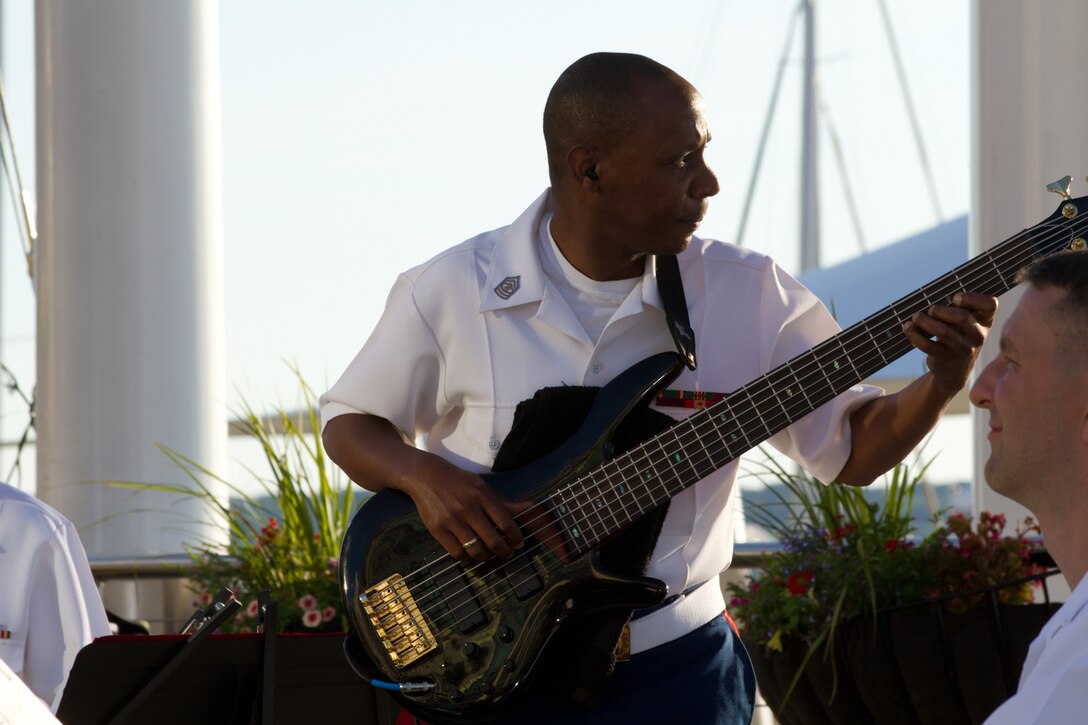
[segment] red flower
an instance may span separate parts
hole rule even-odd
[[[814,578],[813,572],[807,571],[798,572],[790,575],[787,582],[787,587],[791,595],[796,596],[800,596],[806,593]]]
[[[835,529],[830,534],[830,539],[837,541],[842,539],[857,529],[856,525],[851,524]]]

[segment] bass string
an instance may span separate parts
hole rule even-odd
[[[942,297],[964,288],[973,288],[963,284],[963,278],[960,278],[957,274],[959,270],[953,270],[953,272],[946,275],[930,286],[931,287],[937,287],[935,293]],[[1023,249],[1019,250],[1019,252],[1015,249],[1010,250],[1002,250],[1002,254],[1007,258],[1003,261],[1007,264],[1010,257],[1018,259],[1021,266],[1023,262],[1028,261],[1033,255],[1029,252],[1025,257]],[[686,440],[693,439],[700,440],[707,432],[698,433],[698,427],[694,427],[685,433],[683,438],[678,439],[686,444]],[[772,426],[775,431],[780,430],[784,426],[781,420],[772,420],[771,428]],[[579,479],[565,487],[567,489],[573,488],[581,483],[583,490],[585,490],[584,479]],[[1051,232],[1051,240],[1056,236],[1067,236],[1067,231],[1058,229],[1055,233]],[[904,338],[900,338],[903,349],[906,350],[910,348],[909,344]],[[717,424],[713,422],[714,418],[710,418],[702,423],[709,423],[716,428]],[[723,446],[718,450],[725,450],[728,455],[732,456],[733,454],[729,451],[727,446]],[[992,272],[988,272],[983,275],[983,280],[987,277],[993,278],[994,276]],[[539,546],[545,546],[551,543],[548,539],[544,539]],[[454,592],[452,596],[456,596],[458,593],[462,593],[466,589],[471,587],[466,585],[460,592]],[[478,567],[487,564],[487,562],[481,562],[483,563],[478,563],[473,567],[478,569]],[[723,464],[714,464],[709,470],[714,470]],[[708,456],[713,460],[715,451],[707,451],[712,455]],[[501,595],[495,594],[497,600],[501,600]],[[449,557],[453,562],[452,566],[456,566],[456,561]],[[665,487],[665,490],[672,491],[671,487]],[[941,282],[942,278],[945,282],[942,289]],[[590,504],[585,504],[580,507],[583,509]],[[761,402],[767,402],[765,401],[754,401],[757,405]],[[766,424],[766,422],[761,419],[761,423]],[[598,473],[601,469],[597,469],[599,470],[593,473]],[[758,409],[755,414],[758,416]],[[879,313],[873,317],[879,316]],[[594,484],[599,487],[600,484]],[[532,566],[530,563],[526,566]],[[820,372],[820,376],[824,373]],[[494,585],[491,589],[495,589]],[[752,447],[750,444],[748,448]],[[693,419],[696,416],[692,416]],[[513,572],[517,574],[517,571]],[[1000,270],[998,274],[1000,275]],[[850,332],[849,330],[845,332]],[[879,355],[879,350],[877,354]],[[642,482],[640,478],[640,483]],[[546,513],[542,515],[546,515]],[[746,442],[747,444],[747,437]]]
[[[818,346],[808,353],[803,354],[798,358],[804,358],[803,365],[816,369],[807,371],[798,379],[801,385],[810,384],[821,377],[826,378],[824,368],[832,358],[841,357],[843,352],[826,349],[820,353],[820,347],[831,347],[827,344],[837,340],[841,346],[841,339],[853,332],[857,335],[867,334],[872,337],[870,329],[872,325],[883,317],[891,315],[898,321],[898,315],[895,310],[896,305],[932,287],[932,294],[943,301],[956,292],[966,289],[976,289],[994,284],[1021,267],[1037,255],[1028,249],[1027,234],[1022,233],[1012,239],[939,278],[935,282],[908,296]],[[719,407],[732,407],[723,404],[730,403],[736,396],[735,392],[724,400],[689,417],[684,423],[692,420],[692,425],[681,433],[674,436],[682,447],[691,445],[692,441],[704,442],[709,437],[713,446],[715,442],[713,438],[708,436],[710,427],[720,434],[717,437],[719,442],[724,441],[715,421],[719,416],[706,414]],[[743,429],[746,425],[753,425],[756,419],[773,434],[784,428],[791,422],[790,415],[772,417],[769,422],[759,414],[758,408],[762,406],[773,407],[777,400],[773,391],[760,398],[749,398],[750,406],[755,412],[755,417],[738,418],[738,427]],[[586,481],[613,464],[618,462],[621,473],[624,466],[623,459],[631,459],[626,462],[626,468],[634,467],[635,459],[640,456],[643,461],[653,460],[646,450],[647,445],[654,443],[665,434],[662,434],[651,439],[591,473],[572,482],[560,491],[568,491],[581,485],[580,493],[589,493]],[[712,472],[736,457],[724,442],[722,443],[712,449],[707,448],[705,457],[711,461],[711,468],[706,472]],[[525,524],[529,526],[544,519],[547,525],[551,524],[550,512],[543,505],[561,492],[554,492],[526,512],[541,508],[538,516]],[[988,257],[995,270],[981,270],[973,271],[971,276],[963,278],[958,275],[965,266],[981,266]],[[893,360],[912,347],[905,337],[897,337],[898,342],[893,345]],[[1048,230],[1048,235],[1044,242],[1049,243],[1061,238],[1069,238],[1069,230],[1062,228]],[[878,347],[876,352],[860,359],[863,367],[883,361],[883,356]],[[498,590],[499,585],[492,585],[482,593],[492,595],[497,603],[501,603],[505,598]],[[556,542],[555,538],[562,533],[540,540],[536,548],[522,554],[529,555],[536,550]],[[587,510],[594,514],[595,510],[591,495],[591,500],[578,506],[576,510],[583,513]],[[470,590],[478,594],[469,584],[446,596],[449,599]],[[435,562],[448,558],[451,562],[444,572],[448,572],[450,567],[455,568],[460,564],[452,557],[446,554]],[[477,562],[465,573],[473,573],[479,575],[479,568],[490,562]],[[520,569],[506,575],[509,579],[513,574],[522,573],[534,564],[530,562]],[[672,487],[658,483],[658,488],[671,496],[673,491]],[[718,463],[717,458],[722,452],[731,457],[723,463]],[[774,371],[745,386],[747,388],[771,376]],[[749,437],[745,436],[746,451],[755,446],[749,442]],[[608,493],[600,488],[601,484],[590,480],[591,484],[597,487],[599,492]],[[631,484],[631,479],[624,478],[618,483]],[[657,495],[651,493],[650,498],[651,502],[657,501]],[[1005,273],[997,266],[999,261],[1006,269]],[[639,476],[637,480],[641,486],[645,483]],[[969,283],[981,274],[974,285]],[[696,470],[697,476],[704,477],[706,473],[701,474]],[[433,580],[437,577],[432,573],[429,579]],[[674,468],[670,465],[670,473],[675,473]],[[1023,241],[1018,245],[1014,242],[1018,239]],[[682,427],[682,423],[669,431]],[[1003,293],[1010,285],[1004,285]],[[687,486],[683,485],[677,490],[681,490]],[[433,616],[433,609],[427,613]],[[425,581],[415,586],[425,585]],[[823,401],[812,407],[818,407]],[[424,571],[420,569],[412,574]],[[1000,257],[996,254],[1000,249]],[[644,509],[639,502],[640,509]]]

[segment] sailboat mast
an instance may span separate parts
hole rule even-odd
[[[817,182],[818,164],[816,130],[815,45],[815,0],[803,0],[804,18],[804,59],[800,201],[800,221],[801,272],[805,272],[820,268],[820,257],[819,203]]]

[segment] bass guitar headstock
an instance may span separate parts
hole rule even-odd
[[[1060,195],[1065,201],[1055,214],[1068,220],[1072,220],[1079,216],[1082,210],[1086,206],[1085,202],[1086,198],[1074,199],[1070,194],[1072,177],[1068,175],[1046,185],[1047,191]],[[1076,236],[1068,246],[1069,250],[1082,251],[1088,248],[1088,243],[1083,236]]]

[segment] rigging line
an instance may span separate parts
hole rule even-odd
[[[878,0],[878,4],[898,78],[911,126],[915,143],[933,207],[938,223],[943,223],[944,219],[939,200],[933,175],[908,84],[896,37],[885,0]]]
[[[716,421],[719,417],[718,412],[727,409],[732,410],[730,403],[734,396],[744,393],[748,395],[750,404],[764,405],[772,400],[775,395],[773,390],[771,396],[765,396],[758,401],[752,398],[750,394],[745,392],[746,385],[724,400],[691,417],[676,427],[669,430],[677,441],[683,443],[684,438],[694,438],[703,448],[712,467],[702,474],[689,459],[682,459],[700,478],[736,459],[744,452],[755,447],[748,436],[744,433],[744,443],[748,446],[740,453],[734,455],[727,445],[715,446],[713,451],[708,449],[705,442],[707,437],[706,430],[708,424],[717,429],[718,425]],[[900,314],[894,308],[901,302],[922,293],[925,300],[930,300],[927,290],[935,296],[942,299],[970,285],[965,284],[956,270],[952,270],[925,287],[892,304],[885,311],[876,313],[860,323],[843,332],[853,333],[856,337],[870,322],[886,317],[891,313],[896,321]],[[580,493],[588,493],[590,489],[586,488],[586,479],[592,479],[593,475],[611,466],[619,474],[626,468],[637,469],[637,457],[641,456],[645,459],[651,459],[646,450],[648,445],[658,445],[662,434],[652,438],[606,464],[595,471],[574,481],[545,499],[546,500],[563,491],[572,491],[578,484],[582,486]],[[1007,266],[1015,259],[1018,267],[1033,257],[1035,252],[1028,246],[1032,240],[1026,238],[1018,245],[1013,243],[1007,250],[1001,250],[1000,256],[991,255],[991,262],[998,258]],[[841,349],[842,342],[840,336],[836,336],[815,347],[812,351],[813,355],[804,354],[805,357],[825,357],[823,362],[840,356],[845,350]],[[789,424],[789,411],[782,406],[786,413],[785,419],[777,411],[768,417],[770,424],[756,410],[756,415],[764,429],[777,431]],[[975,280],[976,285],[984,285],[988,282],[1000,281],[1002,277],[1001,269],[992,264],[997,273],[984,269],[975,270],[970,280],[981,274],[983,278]],[[671,487],[666,483],[671,476],[682,483],[683,479],[678,476],[674,466],[666,459],[669,464],[669,470],[656,476],[659,488],[667,492],[671,491]],[[1052,242],[1059,237],[1069,237],[1069,231],[1062,226],[1040,233],[1048,235],[1042,241]],[[905,337],[897,339],[894,345],[897,349],[891,351],[896,358],[912,347]],[[859,358],[863,364],[875,364],[878,358],[885,360],[878,348],[875,355]],[[818,365],[817,374],[805,373],[807,378],[818,380],[822,377],[830,383],[822,365]],[[574,508],[576,512],[594,511],[592,500]],[[478,594],[492,594],[498,599],[502,599],[501,595],[493,594],[497,588],[493,586],[476,593]],[[486,562],[477,562],[469,573],[484,565],[493,563],[493,559]],[[776,371],[771,371],[752,383],[763,382]],[[554,536],[540,542],[536,550],[548,544],[550,540],[554,540]],[[606,493],[607,491],[600,488],[601,484],[590,480],[590,484],[596,485],[598,492]],[[723,451],[731,457],[723,462],[718,457]],[[507,578],[526,569],[524,568],[506,573]],[[454,596],[472,588],[471,585],[454,592]],[[731,422],[744,421],[743,417],[731,416]],[[596,544],[591,544],[575,557],[582,555]],[[839,350],[830,350],[836,343],[840,346]],[[749,416],[747,420],[754,423],[755,418]],[[655,499],[652,495],[649,502],[653,503]],[[976,258],[974,262],[981,262],[981,258]],[[790,366],[788,362],[779,368]],[[456,606],[459,608],[466,605],[463,603]],[[856,369],[857,363],[850,363]],[[793,376],[800,383],[802,379]],[[687,430],[677,430],[677,428],[687,428]],[[640,503],[640,513],[644,510]],[[604,522],[598,514],[599,521]],[[532,549],[524,554],[532,553]],[[680,491],[687,486],[681,486]],[[543,517],[537,517],[537,522]],[[453,611],[454,607],[447,605]],[[687,427],[683,423],[690,423]],[[442,557],[434,561],[439,562]],[[640,483],[649,483],[641,480]],[[719,436],[719,441],[724,437]],[[646,492],[651,492],[647,487]]]
[[[720,26],[727,3],[721,0],[709,0],[711,17],[702,26],[705,32],[701,49],[693,78],[698,86],[703,86],[704,75],[707,69],[715,35]]]
[[[774,116],[790,49],[793,44],[793,36],[797,26],[797,22],[804,6],[804,0],[801,0],[790,20],[785,42],[783,46],[772,92],[748,186],[735,241],[736,246],[742,246],[748,218],[751,208],[755,190],[762,164],[770,129]]]
[[[867,245],[861,224],[860,218],[850,182],[841,143],[828,106],[823,99],[822,94],[817,94],[818,108],[825,121],[825,125],[831,144],[834,156],[843,185],[851,220],[861,252],[864,253],[868,251]]]
[[[9,167],[3,143],[0,143],[0,152],[3,156],[3,164],[13,198],[13,203],[20,221],[19,228],[23,242],[28,274],[36,291],[36,287],[33,283],[35,277],[33,263],[34,246],[36,241],[36,228],[31,217],[28,200],[29,191],[24,185],[19,167],[7,104],[2,72],[0,72],[0,113],[6,145],[10,150],[11,163]]]

